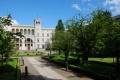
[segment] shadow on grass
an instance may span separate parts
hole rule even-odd
[[[4,66],[0,66],[0,79],[3,80],[15,80],[15,77],[16,73],[15,72],[16,70],[13,66],[9,65],[2,65]]]
[[[75,63],[73,58],[69,63],[70,67],[69,65],[69,69],[70,69],[79,73],[81,73],[88,76],[89,77],[93,78],[97,80],[101,80],[102,77],[102,80],[110,80],[112,74],[115,74],[115,67],[103,65],[94,63],[88,63],[84,65],[79,65],[79,68],[77,63],[76,65],[76,61]],[[54,63],[60,65],[65,68],[65,64],[63,64],[64,62],[61,64],[62,63],[55,61],[51,61]],[[117,74],[117,77],[120,79],[120,78],[119,78],[120,74]],[[47,65],[50,66],[52,65]],[[72,68],[71,66],[72,64]]]

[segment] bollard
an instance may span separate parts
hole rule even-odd
[[[25,59],[21,60],[21,64],[23,67],[24,63],[24,60]]]
[[[23,56],[21,56],[21,60],[23,60]]]
[[[117,80],[116,77],[116,75],[114,74],[111,75],[111,80]]]
[[[66,62],[66,72],[68,69],[68,62]]]
[[[29,76],[28,75],[28,69],[26,65],[25,67],[25,77]]]

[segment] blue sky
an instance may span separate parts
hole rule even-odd
[[[14,24],[32,25],[34,25],[34,19],[37,18],[37,12],[38,14],[38,19],[39,17],[42,21],[42,28],[55,28],[59,19],[62,19],[63,21],[63,23],[68,19],[72,17],[78,13],[80,12],[82,15],[86,15],[90,13],[90,7],[92,10],[96,10],[98,7],[106,10],[106,9],[111,11],[113,16],[120,14],[120,0],[0,0],[0,16],[5,16],[8,14],[6,13],[11,14],[12,18],[12,19],[14,22]]]

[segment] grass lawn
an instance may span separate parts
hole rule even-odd
[[[0,66],[0,80],[16,80],[20,80],[20,68],[18,64],[18,58],[17,58],[12,59],[14,58],[10,59],[7,63],[5,61],[3,66]],[[17,65],[17,70],[16,68]],[[17,79],[15,79],[15,78],[16,78]]]
[[[14,56],[39,56],[45,54],[44,52],[16,52],[18,53],[11,55]]]
[[[116,61],[114,57],[114,59],[112,58],[89,58],[88,61],[96,61],[108,63],[113,63],[113,60],[115,62]]]
[[[74,67],[81,68],[83,70],[89,71],[99,75],[105,76],[110,78],[111,76],[111,74],[115,73],[115,67],[102,65],[100,64],[92,63],[88,63],[84,65],[79,64],[75,62],[76,58],[77,57],[69,56],[69,65]],[[96,61],[108,63],[113,63],[113,58],[89,58],[89,61]],[[65,58],[64,54],[59,55],[53,56],[52,55],[51,59],[57,62],[64,63],[65,63]],[[49,58],[47,55],[46,58]],[[72,62],[73,63],[70,62],[71,60]]]

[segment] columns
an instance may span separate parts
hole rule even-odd
[[[23,30],[22,28],[23,32],[22,34],[24,35],[24,28]]]

